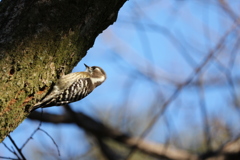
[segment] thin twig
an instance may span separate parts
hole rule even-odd
[[[5,159],[16,160],[21,160],[19,159],[7,157],[4,157],[0,156],[1,159]]]
[[[50,138],[56,147],[57,148],[58,156],[60,156],[60,151],[58,146],[54,139],[48,134],[45,130],[41,129],[43,114],[43,110],[42,108],[40,118],[40,122],[38,126],[33,132],[31,135],[26,141],[21,148],[21,149],[25,147],[26,145],[32,138],[36,133],[39,129],[41,131],[44,132],[49,138],[50,136]]]
[[[33,133],[31,135],[22,146],[20,149],[23,149],[28,142],[32,139],[33,135],[37,132],[39,128],[35,129]]]
[[[8,136],[9,138],[12,143],[17,150],[18,152],[21,156],[23,160],[26,160],[25,156],[23,154],[21,149],[19,148],[18,147],[15,142],[9,134]]]
[[[28,142],[32,139],[34,135],[40,128],[42,124],[42,123],[41,119],[40,122],[38,126],[33,132],[23,145],[22,145],[21,149],[23,149]],[[44,112],[41,112],[41,118],[43,113]]]
[[[14,153],[14,151],[9,148],[3,141],[2,143],[10,152]]]
[[[15,149],[10,149],[3,141],[2,143],[9,151],[10,152],[14,154],[18,159],[20,159],[19,155],[13,150]]]
[[[60,156],[60,151],[58,146],[54,139],[50,136],[52,135],[50,135],[44,130],[40,128],[39,130],[45,133],[52,141],[56,147],[58,152],[58,156]]]

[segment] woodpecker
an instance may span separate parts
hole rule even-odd
[[[31,112],[39,108],[44,108],[54,106],[59,106],[77,101],[81,100],[82,99],[92,92],[95,88],[102,84],[106,79],[106,75],[105,71],[101,68],[97,66],[94,66],[90,67],[85,64],[86,70],[83,72],[77,72],[68,74],[61,77],[54,86],[51,92],[42,100],[36,104],[35,104],[31,110]]]

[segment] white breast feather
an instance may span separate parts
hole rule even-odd
[[[106,79],[104,78],[106,77],[102,76],[99,78],[91,78],[93,84],[97,83],[98,82],[102,82]]]

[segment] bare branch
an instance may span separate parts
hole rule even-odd
[[[108,160],[122,160],[123,158],[123,156],[122,156],[115,151],[106,144],[103,140],[103,139],[97,137],[97,141],[102,152]]]
[[[39,130],[45,133],[52,141],[56,147],[56,148],[58,152],[58,156],[60,156],[60,151],[58,146],[54,139],[44,130],[40,128]]]
[[[7,157],[4,157],[0,156],[1,159],[5,159],[16,160],[21,160],[19,159]]]
[[[24,148],[27,143],[31,140],[34,135],[40,128],[42,124],[42,121],[40,120],[40,122],[38,126],[33,132],[30,136],[25,142],[21,148],[22,150]],[[41,120],[42,117],[43,111],[42,113],[41,111],[40,118]]]
[[[10,151],[9,152],[13,153],[17,158],[18,156],[18,159],[20,159],[19,155],[12,149],[10,149],[3,141],[2,143],[5,147],[6,148]]]
[[[58,115],[48,113],[44,113],[41,119],[41,113],[34,111],[28,118],[32,120],[42,120],[43,122],[54,123],[77,123],[77,125],[90,133],[96,137],[98,141],[101,140],[101,145],[102,149],[106,149],[107,154],[112,154],[116,156],[116,157],[121,155],[116,155],[111,151],[107,149],[109,149],[106,145],[102,140],[105,138],[110,138],[127,146],[131,148],[134,147],[143,152],[158,158],[166,158],[172,160],[200,160],[204,159],[211,160],[216,160],[220,156],[224,156],[224,157],[238,153],[240,149],[240,138],[236,138],[236,139],[227,143],[220,149],[216,151],[209,151],[203,154],[199,155],[191,153],[185,150],[179,149],[161,144],[152,142],[137,138],[138,137],[132,137],[108,127],[101,123],[82,113],[75,113],[74,118],[68,114]],[[77,122],[75,118],[79,119]]]
[[[44,122],[48,122],[52,123],[52,119],[54,124],[55,123],[77,123],[78,126],[89,132],[93,135],[98,138],[111,138],[130,147],[136,146],[139,150],[150,155],[161,158],[163,157],[167,157],[169,159],[181,160],[190,159],[194,160],[198,157],[197,156],[186,151],[178,149],[174,149],[171,147],[167,147],[164,145],[151,142],[143,140],[140,140],[138,144],[137,141],[138,138],[132,137],[118,131],[114,130],[110,128],[82,113],[75,113],[75,116],[69,116],[69,114],[65,114],[60,116],[58,115],[48,113],[44,113],[41,120]],[[34,111],[29,117],[30,119],[35,120],[39,120],[40,116],[39,116],[41,113]],[[73,112],[72,110],[69,112]],[[58,119],[57,121],[54,119]],[[46,114],[47,116],[44,115]]]
[[[18,147],[15,142],[9,134],[8,136],[9,138],[12,143],[17,150],[18,152],[21,156],[23,160],[26,160],[25,156],[23,154],[21,149],[19,148]]]

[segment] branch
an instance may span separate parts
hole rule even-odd
[[[124,158],[119,154],[115,152],[117,151],[115,151],[105,143],[103,139],[99,138],[97,138],[97,141],[100,148],[102,152],[108,160],[121,160]]]
[[[10,149],[3,141],[2,143],[8,151],[12,153],[19,159],[20,159],[19,155],[12,149]]]
[[[9,138],[12,143],[17,150],[18,152],[21,156],[23,160],[26,160],[25,156],[23,155],[22,150],[18,147],[13,139],[12,139],[10,135],[8,135]]]
[[[0,159],[6,159],[15,160],[19,160],[19,159],[7,157],[4,157],[0,156]]]
[[[30,114],[28,118],[32,120],[41,120],[42,122],[59,124],[60,123],[66,123],[68,124],[73,123],[77,123],[79,127],[80,127],[87,131],[96,137],[99,143],[101,150],[104,150],[104,154],[110,157],[116,157],[120,156],[113,152],[113,149],[109,150],[110,147],[106,146],[106,144],[101,140],[105,138],[110,138],[125,145],[129,147],[135,147],[139,150],[145,153],[158,158],[164,158],[172,160],[204,160],[202,159],[211,160],[215,160],[221,157],[227,157],[234,156],[238,154],[240,150],[240,137],[227,143],[217,151],[209,152],[199,155],[190,153],[184,150],[171,147],[165,145],[144,140],[137,137],[132,137],[108,127],[103,124],[80,112],[74,113],[78,121],[75,121],[73,117],[66,113],[61,115],[52,114],[48,113],[44,113],[41,117],[41,113],[36,111]]]
[[[54,139],[49,135],[51,134],[47,134],[49,133],[44,130],[40,128],[39,130],[46,134],[52,141],[56,147],[58,154],[59,158],[60,156],[60,151],[58,146]]]
[[[98,138],[110,138],[114,140],[124,144],[130,147],[136,146],[139,150],[143,152],[156,157],[161,158],[165,157],[166,158],[176,160],[185,160],[189,159],[193,160],[197,160],[199,158],[194,154],[188,153],[187,151],[170,147],[166,147],[165,145],[151,142],[141,139],[139,142],[139,139],[135,137],[130,137],[130,136],[110,128],[99,122],[84,114],[79,112],[75,113],[74,111],[75,116],[71,116],[68,112],[68,114],[58,115],[47,113],[43,113],[42,117],[41,118],[41,113],[36,111],[31,114],[30,114],[28,118],[32,120],[42,120],[42,122],[55,123],[55,124],[62,123],[77,123],[78,126],[89,132],[93,135]],[[70,110],[69,112],[74,112],[72,111]],[[77,119],[77,121],[74,120]]]

